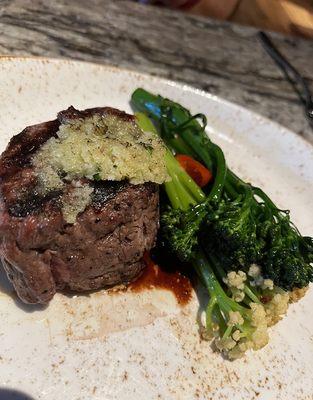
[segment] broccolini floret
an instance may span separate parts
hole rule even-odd
[[[200,204],[190,208],[187,212],[179,209],[168,208],[161,216],[161,223],[163,238],[169,246],[171,250],[181,261],[186,262],[191,260],[194,255],[195,249],[198,244],[198,234],[199,230],[207,211],[204,204]]]
[[[310,260],[311,255],[306,240],[290,225],[289,214],[279,218],[268,231],[267,246],[264,252],[263,271],[264,275],[272,279],[279,286],[289,290],[295,288],[302,288],[308,285],[308,282],[313,281],[313,267]]]

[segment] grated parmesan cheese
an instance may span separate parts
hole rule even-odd
[[[72,121],[61,125],[56,138],[49,139],[34,156],[33,163],[38,171],[38,175],[47,188],[57,188],[63,182],[59,177],[60,172],[66,174],[66,178],[70,180],[84,177],[89,179],[106,180],[127,180],[134,184],[141,184],[145,182],[153,182],[161,184],[168,179],[164,157],[165,153],[165,148],[161,139],[151,132],[143,132],[135,122],[124,121],[113,115],[95,115],[88,118]]]
[[[86,184],[78,187],[74,187],[67,195],[63,196],[62,201],[63,204],[62,209],[63,217],[67,223],[75,223],[77,215],[85,210],[86,207],[90,204],[91,200],[91,195],[94,189],[90,185]]]
[[[152,132],[143,132],[134,121],[126,121],[114,115],[95,115],[91,117],[71,121],[61,124],[57,133],[57,137],[50,138],[35,154],[32,160],[38,179],[40,191],[44,193],[65,187],[65,181],[72,182],[73,187],[69,193],[62,195],[62,210],[64,219],[69,223],[75,223],[77,215],[85,209],[91,202],[92,187],[87,184],[75,186],[81,177],[93,180],[127,180],[133,184],[141,184],[147,182],[153,182],[161,184],[169,179],[164,159],[165,153],[165,147],[161,139]]]

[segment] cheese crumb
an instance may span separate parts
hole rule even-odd
[[[62,197],[62,204],[63,202],[62,210],[63,216],[66,222],[71,224],[75,223],[77,215],[85,210],[86,207],[90,204],[91,200],[91,195],[93,191],[93,188],[87,184],[75,187],[67,194]]]

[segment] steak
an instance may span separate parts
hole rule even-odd
[[[151,183],[133,185],[125,181],[96,181],[81,178],[70,182],[65,181],[62,189],[53,190],[43,193],[38,190],[38,179],[32,164],[32,157],[49,138],[55,137],[61,123],[67,120],[108,113],[116,115],[124,121],[131,121],[133,116],[111,108],[97,108],[79,111],[71,107],[67,110],[59,113],[56,120],[28,127],[19,134],[13,137],[0,159],[0,231],[1,239],[0,250],[3,266],[19,297],[26,303],[48,303],[58,290],[67,291],[88,291],[131,282],[139,276],[144,267],[143,254],[154,246],[159,222],[159,202],[158,185]],[[77,215],[75,223],[68,223],[63,217],[61,200],[63,195],[82,185],[87,185],[92,188],[91,201],[84,210]]]

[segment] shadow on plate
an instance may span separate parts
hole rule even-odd
[[[17,390],[13,389],[4,388],[0,388],[0,400],[35,400],[35,399],[27,394]]]
[[[12,298],[14,301],[17,307],[18,307],[24,311],[30,313],[43,310],[47,307],[47,305],[33,304],[26,304],[24,303],[20,300],[15,292],[11,283],[8,279],[4,269],[1,262],[0,263],[0,294],[4,294]],[[4,399],[6,399],[1,397],[1,391],[0,394],[0,400]]]

